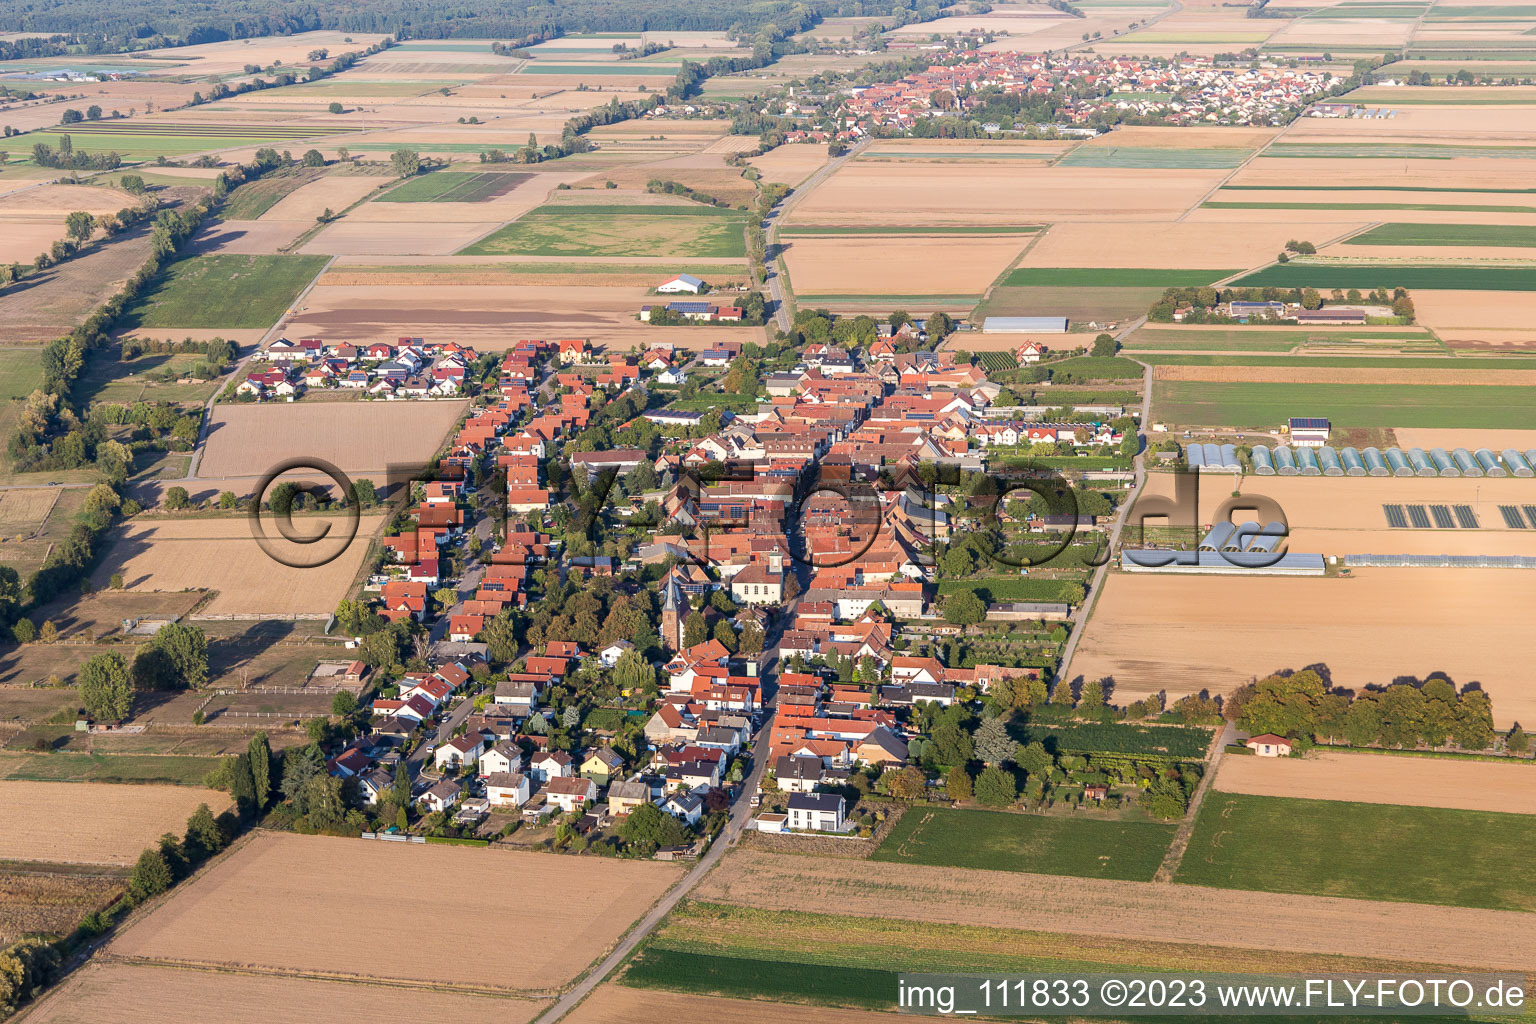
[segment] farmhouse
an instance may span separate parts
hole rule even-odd
[[[1262,757],[1275,757],[1290,756],[1292,748],[1289,739],[1272,734],[1262,734],[1249,738],[1245,743],[1246,747]]]
[[[1331,423],[1327,418],[1311,418],[1293,417],[1288,420],[1287,429],[1292,445],[1297,447],[1320,448],[1326,445],[1330,437]]]

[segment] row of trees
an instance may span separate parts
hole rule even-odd
[[[1361,746],[1457,748],[1464,750],[1485,750],[1494,746],[1496,737],[1488,694],[1470,686],[1459,692],[1449,679],[1435,675],[1419,685],[1405,682],[1352,694],[1333,690],[1317,669],[1306,669],[1293,673],[1271,676],[1240,688],[1224,704],[1225,715],[1251,734],[1269,733],[1300,739]]]
[[[129,716],[134,691],[178,690],[202,686],[208,681],[209,667],[206,635],[200,629],[175,622],[162,627],[150,641],[138,649],[131,664],[120,653],[108,652],[95,655],[84,663],[79,672],[80,701],[92,718],[105,721],[120,721]]]

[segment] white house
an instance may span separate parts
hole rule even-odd
[[[534,779],[542,783],[559,778],[569,778],[575,776],[576,768],[573,758],[563,751],[542,752],[534,755],[530,762],[530,771]]]
[[[790,796],[788,803],[788,825],[791,830],[842,831],[845,823],[845,801],[841,795],[829,793],[798,793]]]
[[[501,742],[482,753],[478,763],[480,774],[487,777],[493,774],[518,772],[522,763],[522,751],[511,742]]]
[[[1263,734],[1250,737],[1244,745],[1254,751],[1259,757],[1275,757],[1290,756],[1292,749],[1291,742],[1287,738],[1272,734]]]
[[[573,811],[590,801],[595,801],[597,794],[597,786],[592,780],[584,778],[567,777],[551,778],[544,790],[548,802],[557,806],[567,813]]]
[[[452,807],[459,799],[461,791],[460,784],[451,780],[442,780],[425,792],[420,798],[419,802],[430,812],[445,811]]]
[[[453,739],[445,743],[436,750],[434,757],[434,766],[440,770],[445,768],[472,765],[478,760],[484,748],[484,741],[477,733]]]
[[[495,772],[486,777],[486,795],[491,805],[499,807],[519,807],[528,801],[530,794],[530,786],[527,776],[513,772]]]
[[[702,816],[703,802],[699,796],[691,792],[681,792],[669,796],[661,805],[663,810],[689,825],[696,825]]]
[[[656,287],[656,291],[660,294],[698,294],[702,292],[706,283],[698,277],[688,274],[680,274]]]
[[[599,659],[605,668],[614,668],[625,652],[633,649],[633,644],[625,640],[619,640],[599,651]]]
[[[681,367],[669,367],[658,374],[656,379],[658,383],[670,386],[679,386],[686,382],[688,373]]]

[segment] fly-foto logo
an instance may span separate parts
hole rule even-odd
[[[1285,513],[1277,501],[1263,494],[1235,492],[1214,508],[1208,521],[1201,517],[1201,473],[1183,467],[1173,471],[1174,496],[1150,495],[1137,501],[1127,519],[1126,551],[1132,562],[1141,567],[1197,566],[1214,556],[1238,568],[1257,569],[1272,567],[1284,559],[1289,529]],[[1148,538],[1150,534],[1159,538],[1155,543]]]

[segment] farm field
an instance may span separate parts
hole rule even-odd
[[[786,1009],[783,1004],[757,999],[736,999],[643,989],[608,983],[599,987],[564,1019],[571,1024],[629,1024],[650,1014],[674,1024],[715,1024],[723,1019],[743,1024],[775,1024],[785,1019]],[[887,1012],[803,1005],[794,1007],[793,1014],[796,1024],[880,1024],[900,1020],[900,1015]]]
[[[1334,685],[1351,689],[1444,671],[1460,686],[1476,681],[1490,696],[1495,726],[1507,730],[1516,721],[1536,721],[1536,688],[1531,687],[1518,656],[1500,639],[1521,628],[1515,609],[1536,598],[1536,585],[1521,572],[1495,569],[1359,567],[1350,578],[1218,578],[1110,573],[1069,669],[1073,678],[1113,679],[1114,702],[1121,705],[1164,690],[1169,702],[1204,689],[1222,695],[1255,677],[1316,664],[1327,665]],[[1459,641],[1449,650],[1442,639],[1449,629]],[[1382,543],[1383,553],[1399,551],[1398,544]]]
[[[845,916],[1017,930],[1187,946],[1193,953],[1201,946],[1347,956],[1525,970],[1536,956],[1536,944],[1525,913],[1401,904],[1136,882],[910,865],[888,866],[877,872],[860,860],[820,860],[810,869],[806,857],[773,855],[745,848],[732,851],[692,894],[694,900],[767,910],[823,915],[833,905]],[[1252,929],[1251,920],[1262,917],[1269,926]]]
[[[926,234],[904,238],[888,236],[785,236],[784,257],[796,294],[809,303],[819,295],[898,294],[909,292],[914,294],[977,295],[1014,261],[1028,236],[964,234],[950,237]]]
[[[1342,427],[1387,427],[1411,421],[1427,427],[1524,428],[1536,413],[1536,397],[1528,388],[1512,385],[1468,385],[1402,384],[1197,382],[1160,380],[1154,383],[1153,409],[1158,418],[1174,424],[1273,428],[1302,407],[1311,415],[1327,417]]]
[[[193,328],[268,328],[275,324],[291,303],[326,264],[323,256],[247,256],[226,254],[191,257],[172,264],[156,284],[126,312],[124,324],[129,330]]]
[[[511,993],[547,990],[569,982],[621,935],[682,873],[676,865],[610,860],[597,864],[539,854],[447,846],[370,843],[351,839],[258,833],[151,912],[138,918],[111,943],[111,953],[175,962],[232,963],[275,971],[306,971],[474,986]],[[380,959],[370,946],[328,942],[338,909],[346,903],[348,881],[360,877],[453,876],[453,887],[427,886],[395,894],[369,911],[381,925],[407,927],[427,916],[473,916],[491,941],[470,955],[455,945],[425,944],[406,959]],[[564,892],[559,914],[513,913],[524,905],[525,886]],[[245,907],[251,922],[237,931],[224,926],[230,905]],[[509,877],[518,878],[523,885],[506,886]]]
[[[1424,347],[1444,351],[1427,331],[1410,328],[1356,328],[1341,330],[1312,329],[1302,330],[1272,327],[1230,327],[1145,324],[1122,341],[1123,350],[1136,352],[1284,353],[1304,348],[1322,352],[1337,346],[1368,353],[1377,350],[1388,352]]]
[[[126,207],[137,207],[138,199],[125,191],[97,186],[50,184],[0,197],[0,263],[29,263],[40,253],[48,251],[55,241],[66,237],[65,216],[78,209],[98,216],[113,214]]]
[[[1294,288],[1298,287],[1375,289],[1403,287],[1413,291],[1437,289],[1495,291],[1536,291],[1536,278],[1530,268],[1484,265],[1447,265],[1443,266],[1390,264],[1304,263],[1294,260],[1287,264],[1278,264],[1237,279],[1231,283],[1238,287],[1267,287]]]
[[[382,488],[386,481],[382,474],[392,466],[402,472],[425,465],[435,455],[467,408],[466,401],[373,402],[301,402],[294,405],[220,404],[212,414],[199,471],[201,479],[258,477],[282,461],[296,457],[315,457],[329,461],[348,474],[375,473],[374,483]]]
[[[441,171],[410,179],[379,197],[376,201],[398,203],[431,202],[484,202],[504,195],[531,178],[531,174],[511,172],[467,172]]]
[[[1224,759],[1212,787],[1218,792],[1265,797],[1281,797],[1536,815],[1536,788],[1530,775],[1535,766],[1521,762],[1498,763],[1465,759],[1421,757],[1333,751],[1318,749],[1301,758],[1266,759],[1240,756]]]
[[[69,934],[86,914],[107,906],[123,891],[123,880],[108,874],[80,874],[69,872],[42,872],[29,865],[26,872],[10,872],[0,869],[0,946],[5,946],[27,935],[63,936]]]
[[[133,784],[135,789],[147,782],[201,788],[203,780],[220,762],[220,758],[211,756],[115,755],[65,751],[41,754],[7,752],[0,753],[0,780],[36,783],[71,783],[70,794],[80,792],[79,785],[85,783],[115,785]]]
[[[1337,233],[1336,226],[1293,222],[1251,224],[1236,232],[1227,225],[1199,223],[1191,221],[1121,222],[1105,220],[1053,224],[1030,249],[1021,263],[1021,269],[1051,268],[1140,267],[1221,268],[1211,279],[1239,272],[1228,268],[1256,267],[1272,259],[1288,240],[1299,237],[1325,238]]]
[[[1381,225],[1348,239],[1344,244],[1351,246],[1466,246],[1472,248],[1536,248],[1536,226],[1510,225],[1400,224],[1395,223]]]
[[[198,804],[207,803],[216,816],[231,805],[227,793],[181,786],[118,786],[16,781],[0,781],[0,810],[8,824],[0,840],[0,860],[40,861],[128,866],[165,831],[180,833]],[[72,808],[68,815],[59,815],[55,809],[61,805]]]
[[[1521,880],[1525,851],[1536,836],[1536,817],[1476,811],[1216,793],[1204,802],[1176,880],[1194,885],[1529,912],[1536,908],[1536,895]]]
[[[347,592],[384,520],[378,515],[359,520],[357,533],[333,560],[308,569],[275,562],[258,543],[245,516],[200,519],[140,519],[115,528],[96,574],[102,587],[113,573],[123,573],[127,592],[200,590],[218,592],[204,610],[209,614],[248,615],[284,614],[328,615]],[[286,541],[268,517],[264,528],[274,553],[301,565],[337,550],[338,544],[325,539],[309,546]],[[346,516],[295,517],[293,529],[304,536],[318,534],[324,526],[327,536],[345,537],[349,523]]]
[[[1011,287],[1092,287],[1149,288],[1201,287],[1235,274],[1238,270],[1187,270],[1152,268],[1079,268],[1031,266],[1020,266],[1008,274],[1001,284]]]
[[[380,988],[351,982],[206,971],[138,963],[94,963],[77,972],[38,1003],[28,1018],[40,1024],[76,1024],[109,1018],[122,1024],[189,1024],[214,1019],[232,1024],[297,1024],[333,1016],[356,1017],[377,1016],[382,1001],[403,1019],[490,1018],[510,1024],[526,1024],[546,1004],[538,1001],[399,987]]]
[[[1004,284],[995,288],[973,314],[973,318],[992,316],[1065,316],[1074,321],[1087,322],[1124,321],[1144,315],[1151,304],[1161,297],[1162,287],[1053,287],[1017,286]],[[1079,340],[1052,335],[1046,343],[1059,346]],[[1014,348],[1024,340],[1016,334],[1000,339],[1010,348]],[[1091,336],[1084,336],[1079,342],[1086,346],[1091,340]]]
[[[335,124],[321,125],[258,123],[246,121],[157,120],[148,118],[131,118],[119,122],[103,121],[70,125],[67,129],[51,128],[13,136],[11,143],[18,151],[29,152],[34,144],[40,142],[56,147],[59,134],[69,134],[76,152],[99,153],[117,152],[124,160],[143,161],[162,156],[173,158],[204,152],[268,146],[296,148],[308,141],[360,130],[358,125]]]
[[[872,860],[898,863],[1149,881],[1164,858],[1176,826],[1148,821],[1110,821],[973,810],[915,807],[908,810],[873,854]]]
[[[269,173],[261,178],[238,186],[231,193],[219,213],[220,218],[227,221],[253,221],[265,214],[277,203],[300,188],[324,176],[323,168],[299,168],[283,168]]]
[[[644,206],[555,204],[533,211],[461,252],[466,255],[600,256],[604,257],[665,256],[681,258],[745,257],[745,213],[693,204],[679,207],[655,205]]]

